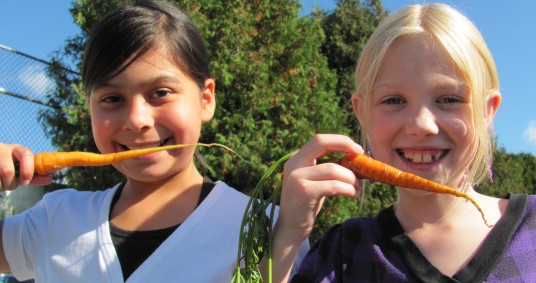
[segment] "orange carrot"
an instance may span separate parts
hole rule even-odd
[[[210,144],[196,143],[198,144],[183,144],[158,147],[141,149],[105,154],[101,154],[85,152],[43,152],[34,156],[34,167],[37,174],[42,175],[46,175],[68,167],[79,166],[99,166],[112,164],[123,160],[137,157],[151,153],[164,150],[168,150],[192,146],[207,146],[205,147],[218,146],[223,147],[234,153],[235,152],[223,145],[214,143]]]
[[[480,212],[485,223],[488,227],[492,227],[488,222],[482,209],[473,198],[469,195],[444,185],[442,185],[426,179],[410,173],[402,171],[396,168],[376,160],[364,154],[351,155],[347,154],[341,160],[341,165],[353,171],[358,178],[367,179],[401,187],[428,191],[437,193],[448,194],[464,198],[472,203],[478,210]]]

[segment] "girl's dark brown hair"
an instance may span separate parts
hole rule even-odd
[[[129,2],[124,3],[106,15],[93,29],[89,37],[84,54],[81,74],[86,92],[88,96],[94,88],[123,71],[134,61],[150,49],[154,47],[165,47],[182,71],[196,81],[199,86],[203,87],[206,79],[210,77],[209,61],[203,37],[190,18],[179,8],[168,2],[153,0]]]

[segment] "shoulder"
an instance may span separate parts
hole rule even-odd
[[[210,215],[218,215],[227,219],[234,219],[236,216],[240,220],[249,201],[249,197],[233,188],[221,181],[217,181],[212,189],[196,210],[195,214],[199,217],[210,212]]]
[[[536,220],[536,196],[523,194],[508,194],[509,202],[505,213],[500,221],[509,227],[508,231],[515,232],[516,236],[523,235],[532,235],[536,237]]]
[[[118,187],[117,185],[113,187],[102,191],[79,191],[71,188],[58,190],[47,193],[43,196],[41,200],[32,207],[23,212],[22,215],[37,217],[46,217],[50,220],[56,216],[67,215],[77,215],[89,210],[93,211],[110,203],[114,192]]]
[[[241,192],[222,181],[216,181],[213,189],[209,195],[210,196],[216,196],[220,198],[231,199],[235,200],[239,203],[247,203],[249,200],[249,196]]]
[[[96,191],[83,191],[70,188],[61,189],[46,193],[43,197],[43,199],[48,201],[60,199],[83,199],[88,198],[101,197],[105,196],[112,190],[116,189],[119,184],[108,189]]]
[[[330,274],[336,278],[340,279],[341,274],[339,272],[343,266],[350,266],[358,262],[363,263],[362,259],[368,257],[374,244],[382,234],[380,227],[380,217],[359,217],[349,219],[341,223],[335,225],[328,229],[323,235],[313,246],[300,267],[298,274],[294,277],[292,282],[304,282],[303,280],[307,278],[311,282],[317,282],[326,279],[325,275]]]
[[[519,194],[515,194],[511,193],[506,197],[510,200],[508,205],[510,208],[510,206],[514,207],[518,210],[524,211],[526,215],[533,214],[536,212],[536,195]]]
[[[529,222],[530,223],[536,227],[536,195],[517,195],[517,197],[522,199],[525,198],[526,205],[525,206],[525,211],[524,215],[525,221]]]
[[[43,197],[42,201],[47,204],[63,204],[70,203],[74,204],[87,203],[98,203],[104,200],[104,199],[112,197],[113,194],[119,185],[100,191],[81,191],[69,188],[67,189],[62,189],[47,193]]]
[[[527,200],[529,209],[534,210],[536,210],[536,195],[527,195]]]
[[[364,245],[368,246],[386,232],[382,230],[383,224],[382,225],[383,219],[378,216],[374,217],[359,217],[348,219],[341,223],[335,225],[328,229],[321,238],[315,245],[316,245],[320,254],[326,255],[333,252],[341,252],[354,250],[358,247]]]

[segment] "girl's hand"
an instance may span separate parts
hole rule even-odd
[[[289,277],[294,260],[303,242],[312,232],[316,218],[322,206],[325,197],[337,195],[352,197],[359,197],[359,190],[358,180],[352,171],[337,164],[327,163],[317,165],[316,159],[322,157],[330,152],[362,153],[363,149],[348,137],[339,135],[316,135],[304,147],[286,162],[284,168],[283,183],[279,214],[274,230],[272,249],[272,256],[274,269],[272,273],[273,282],[287,282]],[[264,278],[268,278],[266,259],[259,264]]]
[[[34,153],[29,149],[17,144],[4,144],[0,143],[0,191],[13,190],[19,186],[30,185],[46,185],[52,182],[51,176],[40,176],[38,175],[34,176]],[[19,163],[18,175],[16,177],[15,162]]]
[[[284,236],[286,240],[297,244],[303,242],[311,233],[317,216],[322,206],[325,196],[337,196],[359,197],[359,182],[353,172],[335,163],[326,163],[317,165],[316,159],[322,157],[330,152],[362,153],[363,149],[348,137],[339,135],[316,135],[302,149],[287,161],[284,168],[284,175],[279,217],[276,228],[277,232]]]

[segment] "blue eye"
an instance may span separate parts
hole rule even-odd
[[[405,102],[402,98],[398,97],[391,97],[386,99],[381,102],[383,104],[396,105],[405,103]]]
[[[464,102],[459,97],[451,96],[446,96],[448,97],[444,97],[438,100],[438,103],[447,104],[459,103]]]

